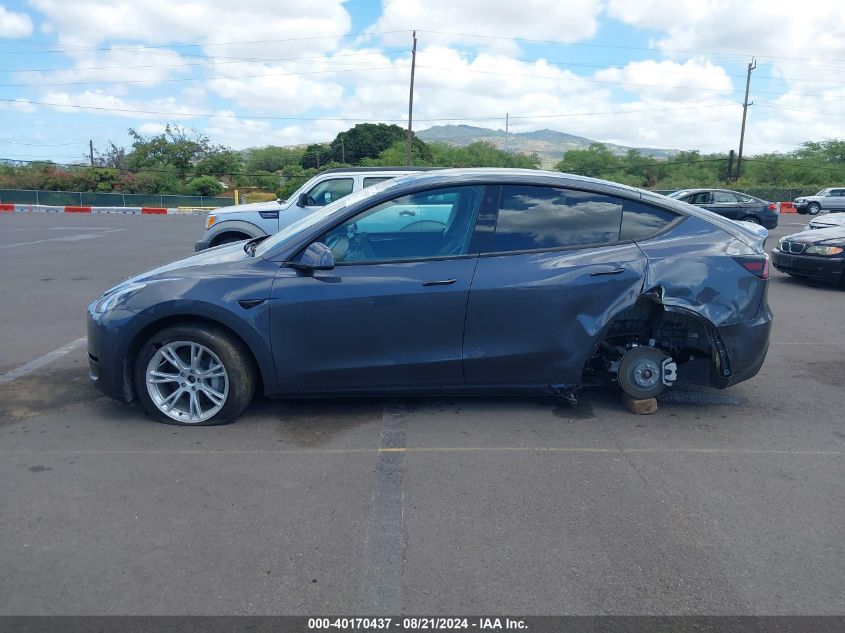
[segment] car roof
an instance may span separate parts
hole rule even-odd
[[[642,190],[621,184],[589,177],[553,171],[530,169],[504,168],[447,168],[406,175],[393,181],[392,188],[396,188],[411,184],[416,184],[428,186],[493,183],[498,184],[526,184],[541,185],[545,184],[577,188],[585,188],[598,191],[613,192],[629,196],[640,197]]]
[[[363,173],[386,172],[403,172],[401,173],[412,172],[427,171],[443,168],[432,167],[398,166],[386,166],[384,167],[348,167],[332,168],[321,172],[322,174],[333,173]]]

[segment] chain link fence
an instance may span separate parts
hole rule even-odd
[[[0,189],[0,203],[60,206],[123,207],[151,207],[174,208],[182,207],[199,208],[213,208],[234,205],[234,198],[218,196],[160,195],[87,192],[73,192],[30,190]]]

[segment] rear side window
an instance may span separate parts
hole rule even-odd
[[[714,193],[714,202],[718,204],[721,203],[737,203],[737,198],[734,194],[727,192],[720,192],[718,191]]]
[[[644,239],[661,231],[679,216],[669,211],[630,200],[625,200],[620,236],[621,241],[634,241]]]
[[[548,187],[510,185],[502,187],[498,216],[493,243],[493,252],[499,252],[552,249],[556,248],[600,244],[618,241],[622,216],[622,201],[618,198],[592,193]]]
[[[366,188],[376,184],[388,180],[390,180],[394,177],[386,176],[380,177],[365,177],[363,180],[363,188]]]

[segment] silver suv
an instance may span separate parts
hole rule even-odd
[[[828,188],[819,192],[813,196],[805,196],[796,198],[793,203],[799,214],[803,214],[816,215],[823,210],[834,212],[845,212],[845,188]]]
[[[206,231],[202,239],[195,243],[195,250],[200,251],[213,247],[275,233],[327,204],[380,182],[425,170],[419,167],[375,167],[371,168],[342,168],[330,169],[316,175],[294,192],[289,199],[239,205],[215,209],[207,216]]]

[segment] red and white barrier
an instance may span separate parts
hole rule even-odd
[[[0,213],[8,212],[29,213],[68,213],[99,214],[131,214],[154,215],[191,215],[208,213],[209,209],[174,208],[152,207],[107,207],[73,206],[33,205],[5,203],[0,203]]]

